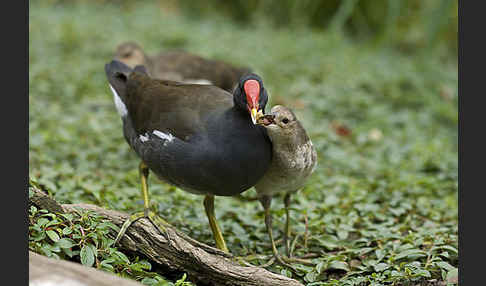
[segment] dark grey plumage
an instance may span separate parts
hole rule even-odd
[[[263,127],[253,124],[247,107],[246,96],[239,92],[243,87],[235,89],[235,96],[215,86],[187,84],[150,78],[140,65],[133,71],[121,62],[113,61],[106,66],[108,79],[113,90],[115,102],[120,102],[124,127],[124,134],[127,141],[139,156],[158,177],[167,182],[187,191],[200,194],[212,194],[222,196],[234,196],[254,186],[267,170],[271,160],[271,144]],[[247,79],[258,79],[262,88],[261,107],[263,111],[267,100],[262,80],[256,75],[251,74],[242,78],[241,87]],[[235,106],[235,100],[240,98],[245,101]]]
[[[150,170],[164,181],[192,193],[205,195],[204,206],[218,248],[228,251],[214,214],[214,195],[231,196],[236,195],[252,187],[265,173],[271,161],[272,151],[271,143],[264,127],[256,125],[258,118],[263,115],[268,98],[262,79],[257,74],[248,74],[240,78],[232,94],[214,85],[187,84],[174,81],[151,78],[143,66],[137,66],[133,69],[115,59],[104,67],[116,107],[122,118],[125,139],[141,159],[139,169],[144,200],[144,212],[131,217],[123,226],[116,239],[118,242],[132,222],[143,217],[149,218],[155,225],[160,226],[155,219],[156,215],[149,210],[149,204],[147,180]]]

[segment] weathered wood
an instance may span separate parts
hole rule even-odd
[[[29,199],[29,205],[34,205],[40,208],[49,210],[51,212],[56,213],[60,213],[64,212],[64,211],[61,205],[53,199],[51,198],[45,193],[39,189],[34,185],[31,185],[31,190],[33,194]]]
[[[300,282],[290,278],[270,272],[263,268],[254,266],[249,267],[240,265],[232,256],[210,246],[197,241],[191,238],[172,227],[166,227],[166,234],[162,234],[146,219],[140,219],[129,227],[125,235],[121,240],[119,248],[141,254],[154,262],[174,271],[186,272],[190,280],[202,285],[239,285],[243,286],[270,285],[276,285],[303,286]],[[66,212],[73,212],[77,208],[96,212],[120,227],[129,215],[121,212],[104,209],[95,205],[83,204],[63,204],[62,209]],[[34,192],[34,196],[46,196],[40,192]],[[45,206],[53,206],[52,201]],[[36,200],[44,202],[46,200]]]
[[[114,285],[121,286],[142,286],[142,284],[133,280],[122,278],[104,271],[89,267],[84,266],[78,263],[46,257],[42,255],[29,251],[29,285],[34,286],[39,286],[56,285],[61,286],[65,285],[80,286],[110,286]]]

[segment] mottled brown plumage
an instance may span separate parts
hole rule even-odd
[[[272,197],[280,193],[286,194],[284,200],[287,220],[284,235],[284,241],[287,253],[289,255],[288,235],[290,237],[290,225],[289,216],[290,196],[302,188],[309,177],[313,172],[317,163],[317,153],[303,126],[297,119],[294,113],[289,109],[280,105],[272,107],[270,114],[260,119],[259,123],[265,127],[272,143],[272,161],[268,170],[255,186],[258,197],[265,211],[265,222],[272,245],[272,249],[277,259],[283,264],[286,263],[280,258],[274,242],[272,228],[272,218],[270,212],[270,208]]]
[[[114,58],[124,63],[133,68],[138,65],[143,65],[148,69],[148,73],[154,78],[190,83],[207,84],[212,84],[230,92],[238,82],[239,79],[244,75],[251,72],[250,68],[236,67],[225,62],[217,60],[208,59],[183,51],[164,51],[152,57],[146,55],[141,47],[137,44],[133,42],[127,42],[119,45],[116,50]]]
[[[317,154],[315,149],[303,126],[291,110],[281,105],[277,105],[272,108],[270,114],[274,116],[273,122],[269,122],[263,125],[266,129],[273,146],[273,152],[272,163],[262,179],[254,186],[259,196],[272,195],[279,193],[285,193],[298,191],[305,183],[307,179],[313,172],[317,162]]]

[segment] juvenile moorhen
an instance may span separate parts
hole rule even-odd
[[[138,65],[144,65],[148,70],[149,75],[155,78],[188,83],[205,84],[211,84],[231,92],[242,76],[252,71],[248,68],[244,67],[236,67],[222,61],[208,59],[183,51],[171,51],[161,52],[157,55],[153,57],[147,56],[139,45],[133,42],[126,42],[121,44],[117,47],[114,59],[122,62],[133,68]]]
[[[289,210],[291,194],[296,192],[303,187],[306,181],[315,169],[317,162],[317,153],[303,126],[297,119],[294,113],[289,109],[280,105],[276,105],[271,110],[270,114],[260,117],[257,123],[265,127],[272,143],[273,147],[273,154],[272,161],[268,170],[255,186],[258,198],[264,208],[266,228],[272,245],[272,250],[275,257],[280,263],[285,264],[279,256],[274,240],[272,230],[272,219],[270,211],[271,200],[273,196],[279,193],[285,193],[284,201],[286,213],[286,224],[284,234],[284,243],[286,248],[287,256],[289,256],[289,243],[290,229]]]
[[[272,158],[272,146],[264,127],[257,125],[256,121],[264,115],[268,97],[261,78],[255,74],[247,74],[241,78],[232,95],[226,91],[211,85],[184,84],[174,81],[151,79],[143,66],[137,66],[133,69],[122,63],[115,60],[105,65],[105,70],[117,109],[122,118],[124,138],[141,159],[140,170],[145,213],[135,215],[125,223],[116,240],[118,241],[132,222],[142,217],[147,217],[157,226],[154,213],[149,211],[147,180],[150,169],[162,180],[191,193],[205,195],[204,205],[217,247],[222,250],[228,252],[225,242],[214,216],[214,196],[234,196],[254,186],[267,170]]]

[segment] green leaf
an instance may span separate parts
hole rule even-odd
[[[60,240],[60,238],[58,234],[53,230],[49,230],[47,231],[46,232],[47,236],[53,241],[56,242]]]
[[[389,268],[391,266],[386,263],[379,263],[373,266],[376,272],[381,272]]]
[[[126,255],[124,253],[117,251],[115,251],[114,254],[120,258],[124,263],[129,264],[130,262]]]
[[[381,249],[377,249],[376,251],[375,249],[375,253],[377,257],[377,260],[380,261],[385,257],[386,251]]]
[[[41,248],[42,253],[44,253],[47,257],[51,257],[52,255],[51,249],[50,248],[48,244],[44,245]]]
[[[46,238],[46,234],[43,232],[39,232],[41,233],[37,233],[39,234],[33,237],[33,241],[41,241]]]
[[[48,227],[59,223],[59,220],[55,219],[52,220],[45,225],[46,229]]]
[[[152,267],[151,263],[145,260],[141,260],[143,261],[140,261],[137,263],[143,265],[143,268],[147,270],[151,270]]]
[[[69,248],[63,248],[62,250],[67,256],[71,258],[76,255],[75,252],[76,251],[73,251]],[[77,252],[79,252],[78,250]]]
[[[61,248],[70,248],[77,244],[71,239],[67,238],[63,238],[57,241],[57,245]]]
[[[139,263],[134,263],[130,265],[130,269],[137,271],[150,270],[151,266],[150,263],[148,266],[147,264],[142,262],[137,262]]]
[[[44,218],[40,218],[37,222],[36,224],[40,227],[41,227],[48,223],[49,221],[48,219]]]
[[[72,233],[73,231],[73,229],[72,228],[67,226],[68,227],[66,227],[62,230],[62,234],[64,235],[68,235]]]
[[[363,247],[365,248],[361,248],[355,251],[356,254],[362,256],[360,255],[364,255],[372,251],[373,251],[374,248],[368,247]]]
[[[61,214],[61,216],[62,216],[68,220],[68,221],[72,221],[74,219],[74,215],[71,213],[64,213],[66,214]]]
[[[431,273],[427,270],[423,269],[420,269],[416,271],[416,275],[417,274],[422,277],[430,278],[431,277]]]
[[[307,282],[312,282],[316,281],[316,279],[318,275],[319,274],[313,271],[312,271],[310,272],[309,272],[305,275],[304,280]]]
[[[286,269],[282,269],[280,272],[280,274],[290,278],[292,278],[292,272]]]
[[[114,268],[114,267],[110,264],[114,261],[112,260],[106,259],[108,260],[104,260],[100,262],[100,267],[108,270],[112,272],[113,272]]]
[[[41,216],[44,217],[48,217],[52,219],[56,219],[56,215],[53,213],[49,213],[46,209],[46,212]]]
[[[327,195],[324,201],[325,204],[330,206],[335,205],[339,202],[339,198],[333,194],[329,194],[331,195]]]
[[[424,251],[417,249],[408,249],[401,252],[395,256],[395,260],[397,260],[405,258],[413,258],[413,259],[426,256],[426,254]]]
[[[61,252],[61,248],[56,244],[52,245],[48,244],[47,247],[53,252]]]
[[[156,279],[148,277],[144,277],[146,278],[143,278],[140,282],[145,285],[157,285],[157,283],[160,282],[156,280]]]
[[[452,251],[453,252],[456,254],[458,254],[458,252],[457,248],[454,247],[449,245],[444,245],[439,247],[437,248],[439,248]]]
[[[342,261],[333,261],[329,263],[328,269],[335,269],[340,270],[349,271],[349,267],[347,263]]]
[[[317,273],[319,273],[320,274],[325,266],[328,264],[322,261],[320,262],[316,265],[316,269]]]
[[[448,283],[457,284],[458,284],[458,270],[459,269],[455,268],[449,271],[448,270],[447,276],[446,278]]]
[[[393,277],[399,277],[403,276],[403,274],[395,270],[392,270],[390,276]]]
[[[337,235],[340,240],[345,240],[348,236],[349,232],[346,230],[341,229],[337,231]]]
[[[329,250],[333,250],[339,247],[338,241],[336,237],[331,235],[323,235],[319,238],[317,238],[317,239],[322,246]]]
[[[449,252],[445,251],[442,252],[437,255],[441,256],[445,258],[450,258]]]
[[[449,270],[457,269],[455,267],[444,261],[441,261],[434,263],[439,267],[446,270],[447,271],[451,271]]]
[[[182,277],[180,279],[176,281],[175,286],[180,286],[188,284],[185,281],[186,277],[187,279],[187,275],[185,272]]]
[[[88,245],[84,245],[81,249],[80,254],[81,262],[83,265],[90,266],[90,267],[94,264],[95,260],[95,255],[92,248]]]

